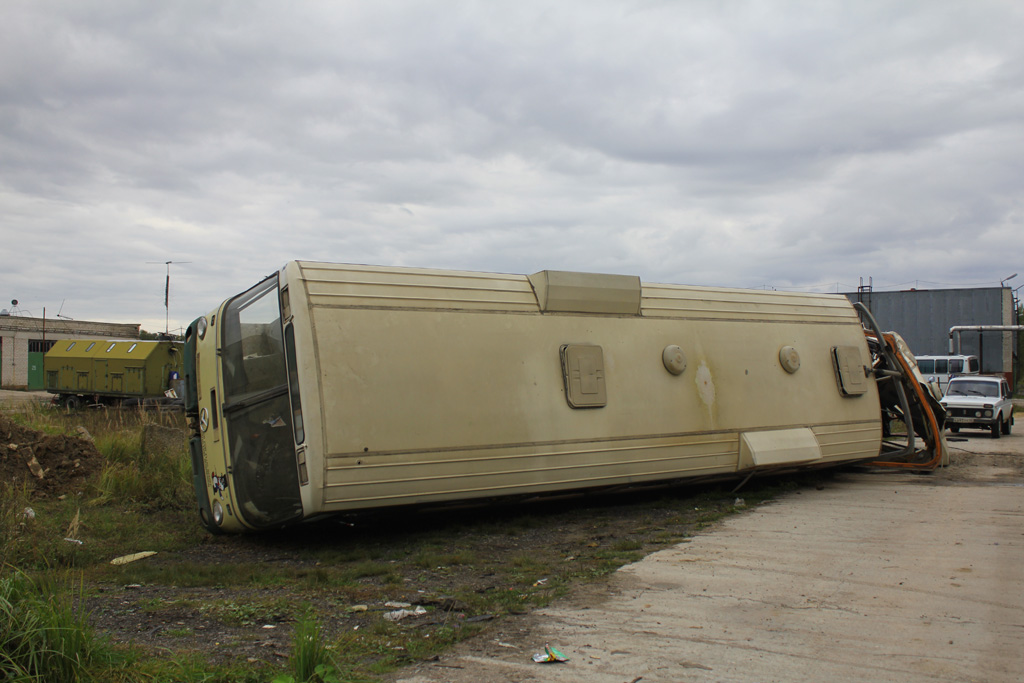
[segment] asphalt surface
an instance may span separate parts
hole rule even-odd
[[[820,490],[804,490],[723,522],[711,531],[619,570],[601,594],[579,597],[473,639],[437,661],[408,668],[389,680],[399,683],[486,683],[525,681],[616,683],[700,681],[898,681],[902,683],[944,681],[1024,681],[1024,479],[1019,461],[1024,457],[1024,435],[990,439],[978,432],[950,443],[966,464],[933,475],[844,473]],[[531,658],[548,643],[569,657],[569,662],[537,664]]]

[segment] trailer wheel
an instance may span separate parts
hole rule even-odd
[[[74,395],[70,395],[65,399],[64,403],[65,407],[69,412],[73,411],[77,411],[82,406],[81,400],[78,396]]]

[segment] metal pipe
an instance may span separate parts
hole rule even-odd
[[[915,439],[912,416],[910,412],[909,403],[903,387],[902,374],[900,371],[901,380],[895,383],[895,388],[906,427],[907,441],[905,447],[895,452],[887,454],[891,458],[903,457],[913,454],[915,449]],[[867,320],[868,325],[874,333],[878,341],[880,352],[884,358],[889,368],[901,368],[887,344],[882,331],[877,321],[866,306],[862,303],[856,302],[853,307]]]
[[[980,332],[997,331],[1020,331],[1024,330],[1024,325],[964,325],[960,326],[954,326],[949,329],[949,351],[950,355],[960,355],[961,347],[961,338],[960,333],[963,331],[976,331]],[[956,336],[956,350],[954,354],[954,333]]]

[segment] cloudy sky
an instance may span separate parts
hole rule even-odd
[[[1024,7],[1020,0],[825,1],[788,2],[698,1],[343,2],[3,0],[0,12],[0,305],[28,315],[139,323],[151,331],[163,331],[165,261],[172,261],[169,327],[174,331],[293,258],[521,273],[552,269],[636,274],[646,281],[809,291],[846,291],[871,277],[877,289],[994,285],[1020,270],[1012,285],[1024,284]]]

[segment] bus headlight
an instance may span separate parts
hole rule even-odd
[[[212,509],[214,521],[218,526],[222,525],[224,517],[224,511],[222,506],[219,501],[215,500],[212,505]]]
[[[198,319],[196,324],[197,334],[200,340],[204,339],[207,329],[207,320],[204,315]]]

